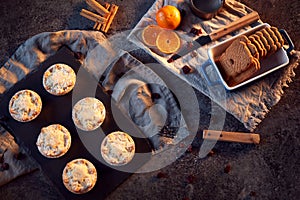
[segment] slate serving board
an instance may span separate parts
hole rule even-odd
[[[0,107],[1,124],[15,137],[18,143],[22,143],[29,149],[31,154],[39,163],[41,167],[57,187],[66,199],[103,199],[132,174],[148,161],[151,159],[151,146],[149,142],[131,120],[121,113],[113,102],[108,94],[104,92],[96,79],[84,69],[76,58],[75,54],[66,47],[62,47],[56,54],[42,63],[36,71],[32,72],[23,79],[17,83],[5,94],[1,100]],[[113,131],[124,131],[130,134],[134,132],[135,137],[133,137],[136,147],[136,153],[133,159],[129,164],[119,167],[107,166],[101,156],[100,147],[103,137]],[[62,172],[67,162],[77,158],[85,158],[92,162],[96,167],[98,176],[96,185],[90,192],[83,194],[74,194],[68,191],[63,184],[62,179]],[[90,95],[90,91],[94,88],[94,96],[102,101],[106,108],[106,117],[104,123],[97,130],[87,132],[76,129],[71,116],[72,110],[72,106],[80,99]],[[35,143],[42,127],[44,127],[54,123],[58,123],[63,125],[70,131],[72,138],[71,146],[68,152],[63,156],[59,158],[50,159],[41,155]],[[56,96],[49,94],[43,87],[42,82],[43,72],[54,63],[65,63],[72,67],[77,75],[76,85],[70,93],[62,96]],[[23,123],[15,120],[10,116],[8,109],[9,100],[16,92],[23,89],[30,89],[36,91],[41,97],[43,105],[40,115],[32,121]],[[113,114],[117,115],[118,123],[116,123]],[[118,125],[122,124],[122,130]],[[80,72],[80,78],[77,77]]]

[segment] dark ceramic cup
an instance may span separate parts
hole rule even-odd
[[[216,15],[223,6],[225,0],[190,0],[190,5],[192,10],[194,14],[201,18],[206,20],[210,19]]]

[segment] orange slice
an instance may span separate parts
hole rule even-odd
[[[158,35],[162,30],[159,26],[155,25],[147,25],[149,26],[145,27],[142,33],[142,38],[145,44],[152,47],[155,46],[156,46],[156,40]]]
[[[180,48],[181,44],[180,38],[177,33],[171,30],[162,30],[158,35],[156,41],[156,45],[159,50],[164,53],[168,54],[176,52],[176,51]]]

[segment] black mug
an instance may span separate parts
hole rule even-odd
[[[190,0],[190,5],[193,12],[196,15],[203,19],[210,19],[216,15],[223,6],[225,1],[226,0]]]

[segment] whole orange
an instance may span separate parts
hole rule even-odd
[[[163,28],[170,29],[174,30],[175,29],[178,27],[181,21],[181,17],[180,12],[175,6],[170,5],[166,5],[158,10],[156,14],[156,20],[158,25]]]

